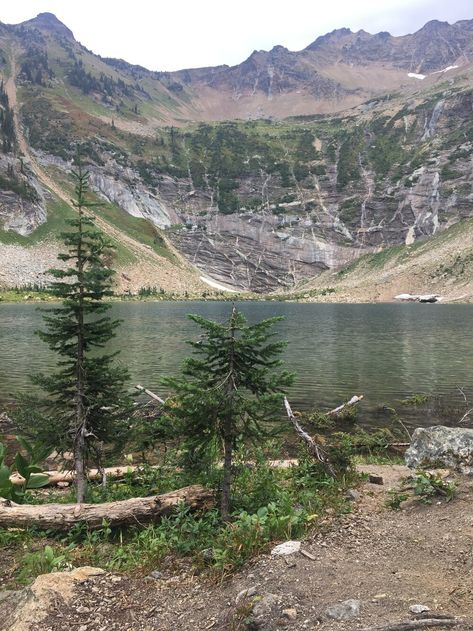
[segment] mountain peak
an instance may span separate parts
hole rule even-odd
[[[41,29],[52,31],[56,33],[70,38],[74,38],[72,31],[52,13],[48,12],[39,13],[35,18],[23,23],[24,25],[31,26]]]
[[[354,35],[350,28],[343,27],[343,28],[336,29],[324,35],[320,36],[305,49],[308,50],[317,50],[325,45],[341,39],[347,36]]]

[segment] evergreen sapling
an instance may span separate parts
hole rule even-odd
[[[104,444],[117,449],[123,444],[128,427],[127,419],[131,411],[131,399],[123,388],[128,376],[126,369],[115,363],[116,353],[100,351],[114,336],[119,323],[107,314],[110,306],[105,300],[112,295],[112,279],[114,271],[105,264],[111,253],[111,245],[95,227],[93,217],[85,211],[95,205],[87,200],[88,175],[78,163],[78,170],[73,172],[76,182],[74,206],[78,216],[68,222],[72,228],[61,236],[68,250],[57,257],[67,264],[64,268],[48,270],[54,279],[49,286],[50,292],[63,302],[60,306],[44,310],[45,331],[38,331],[39,335],[59,357],[57,372],[50,375],[40,374],[32,378],[34,383],[39,384],[48,396],[36,401],[25,401],[19,420],[23,430],[62,454],[72,450],[75,471],[78,503],[84,502],[87,488],[87,470],[92,464],[102,468]]]
[[[184,448],[191,461],[200,464],[223,457],[223,475],[221,499],[221,512],[223,519],[228,520],[231,512],[232,467],[235,451],[247,441],[260,441],[269,435],[274,427],[274,422],[281,414],[284,392],[293,380],[293,375],[285,371],[275,371],[282,363],[280,355],[286,344],[282,341],[273,341],[272,327],[280,318],[267,319],[253,325],[248,325],[244,316],[233,306],[229,320],[222,324],[194,315],[188,316],[204,330],[198,342],[190,342],[195,354],[186,360],[180,377],[166,379],[165,383],[176,395],[168,401],[167,420],[182,439]]]

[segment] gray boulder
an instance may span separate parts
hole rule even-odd
[[[467,474],[473,474],[473,429],[461,428],[451,428],[443,426],[434,426],[436,427],[417,428],[412,437],[411,444],[405,455],[406,465],[411,468],[434,467],[444,467],[458,470]]]
[[[361,607],[361,601],[354,599],[350,599],[333,605],[328,608],[325,613],[327,617],[336,620],[341,621],[350,620],[359,616]]]

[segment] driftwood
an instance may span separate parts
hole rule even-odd
[[[138,390],[141,391],[146,394],[151,398],[157,401],[161,404],[164,404],[165,402],[163,399],[148,389],[139,384],[134,387]]]
[[[0,499],[0,527],[18,527],[23,528],[34,526],[42,529],[67,530],[77,523],[82,523],[92,528],[99,528],[103,526],[104,521],[113,526],[141,524],[153,521],[172,513],[178,504],[183,502],[192,509],[205,509],[211,507],[213,503],[213,493],[199,485],[193,485],[161,495],[97,504],[63,504],[19,505],[8,500]]]
[[[320,444],[317,443],[302,427],[293,413],[289,403],[286,397],[284,397],[284,404],[286,409],[287,415],[299,437],[305,442],[311,455],[318,460],[319,460],[330,475],[335,476],[335,471],[325,451]]]
[[[413,631],[424,628],[443,627],[453,627],[461,623],[462,620],[451,618],[425,618],[423,619],[404,621],[405,622],[376,626],[362,629],[359,631]]]
[[[326,416],[336,416],[347,407],[353,406],[360,402],[364,397],[364,395],[358,395],[360,396],[355,395],[348,401],[339,406],[332,410],[326,413]]]

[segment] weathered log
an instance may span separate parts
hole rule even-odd
[[[360,402],[364,397],[364,395],[358,395],[360,396],[354,395],[350,400],[335,408],[326,413],[326,416],[337,416],[339,415],[341,411],[347,407],[353,406]]]
[[[24,528],[34,526],[42,529],[67,530],[77,523],[82,523],[92,528],[100,528],[105,521],[112,526],[142,524],[154,521],[173,512],[177,505],[183,502],[193,510],[210,508],[213,504],[213,493],[199,485],[193,485],[161,495],[148,497],[134,498],[121,501],[98,504],[61,504],[21,505],[13,503],[8,500],[0,499],[0,527],[20,527]]]
[[[118,466],[106,468],[102,470],[96,469],[89,469],[87,476],[89,481],[93,481],[102,480],[102,475],[104,471],[107,479],[114,479],[121,478],[129,473],[134,473],[139,467],[130,465],[128,466]],[[75,473],[72,469],[67,471],[47,471],[42,472],[50,478],[47,485],[52,486],[62,482],[74,483],[75,477]],[[10,476],[10,481],[15,485],[22,485],[24,482],[24,478],[18,473],[16,472]]]
[[[376,626],[362,629],[359,631],[414,631],[418,629],[438,627],[440,626],[445,627],[452,627],[460,624],[461,620],[457,619],[435,618],[429,618],[427,619],[411,620],[398,623]]]

